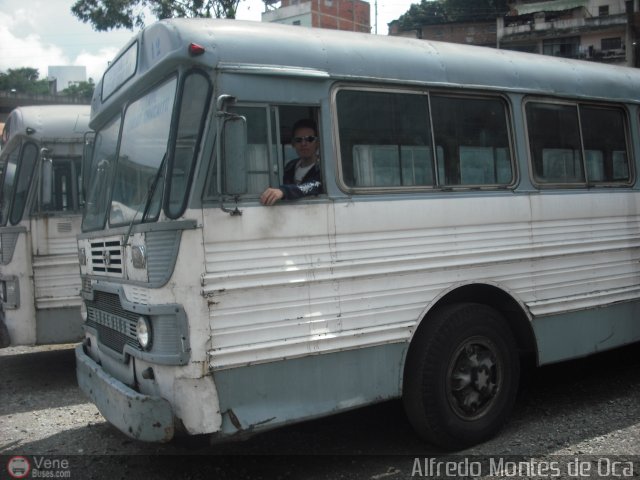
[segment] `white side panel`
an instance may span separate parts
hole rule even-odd
[[[527,301],[534,316],[561,313],[567,311],[586,309],[640,298],[640,194],[633,192],[603,193],[598,194],[548,195],[531,196],[534,242],[538,252],[534,266],[533,277],[537,297]]]
[[[373,198],[351,203],[282,205],[272,208],[246,207],[242,216],[232,217],[217,210],[206,210],[204,236],[207,272],[203,279],[203,293],[208,299],[212,332],[211,367],[227,368],[245,364],[408,340],[421,317],[434,300],[456,286],[477,281],[499,286],[529,307],[533,316],[586,309],[640,297],[640,196],[629,191],[603,194],[569,194],[448,196],[377,201]]]
[[[71,216],[59,216],[38,218],[31,221],[33,240],[33,268],[35,291],[35,301],[37,309],[47,309],[67,307],[79,307],[81,302],[80,295],[80,274],[77,249],[76,236],[80,230],[81,217],[77,215]]]
[[[77,251],[76,236],[81,232],[81,217],[78,213],[74,215],[40,217],[31,219],[31,227],[33,238],[33,255],[61,255],[74,253],[77,257]]]
[[[34,273],[36,309],[50,309],[68,307],[80,307],[81,302],[80,291],[81,286],[77,253],[65,255],[38,256],[34,258],[33,269]]]
[[[18,278],[19,298],[19,308],[5,310],[5,320],[9,334],[11,345],[32,345],[36,343],[36,321],[31,259],[31,235],[28,230],[18,236],[11,262],[0,267],[2,276],[14,276]]]

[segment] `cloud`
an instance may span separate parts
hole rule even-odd
[[[97,83],[106,69],[108,64],[134,33],[127,30],[121,30],[106,32],[97,32],[73,16],[69,9],[73,2],[69,0],[28,0],[0,0],[1,9],[0,16],[0,73],[10,69],[26,67],[37,68],[41,79],[47,77],[49,66],[86,66],[87,78],[91,78]],[[29,11],[24,8],[25,3],[29,3]]]
[[[75,66],[85,66],[87,70],[87,80],[91,78],[95,84],[100,80],[110,61],[114,59],[119,50],[118,48],[114,47],[100,49],[97,53],[83,52],[77,56],[73,63]]]
[[[22,37],[19,37],[12,33],[12,26],[25,23],[19,19],[19,15],[13,18],[0,12],[0,44],[4,50],[0,58],[0,71],[25,67],[37,68],[40,74],[40,78],[46,78],[48,65],[67,65],[70,61],[61,48],[52,44],[48,44],[42,40],[38,34],[34,33],[30,33]]]

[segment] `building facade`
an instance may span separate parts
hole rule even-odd
[[[53,94],[60,92],[70,86],[87,80],[86,66],[48,66],[48,76],[49,80],[55,87]]]
[[[507,16],[497,18],[497,46],[504,49],[517,50],[548,55],[589,60],[629,66],[638,66],[635,49],[638,15],[638,0],[560,0],[531,2],[520,0],[511,4],[511,10]]]
[[[262,14],[262,21],[328,29],[353,31],[371,33],[370,4],[362,0],[282,0],[279,8],[268,10]],[[265,3],[269,5],[270,1]]]
[[[514,0],[507,15],[500,15],[494,20],[483,22],[462,22],[426,25],[416,30],[400,31],[398,20],[390,23],[390,35],[408,36],[431,40],[489,46],[505,49],[637,67],[640,66],[640,46],[636,40],[640,35],[640,0],[548,0],[544,1]]]

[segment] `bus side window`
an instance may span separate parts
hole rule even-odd
[[[435,144],[441,146],[446,155],[442,156],[438,155],[439,179],[440,185],[506,185],[512,183],[513,177],[506,106],[500,98],[481,98],[462,96],[447,96],[431,94],[431,103]]]
[[[72,163],[69,160],[53,159],[53,174],[51,180],[51,190],[52,194],[50,203],[41,205],[41,211],[58,212],[75,210],[74,193],[74,183]]]
[[[526,105],[527,122],[533,167],[534,181],[541,183],[584,183],[585,179],[582,164],[578,115],[576,105],[534,103],[532,102]]]
[[[622,109],[587,106],[580,105],[580,117],[583,135],[588,182],[630,182],[631,174],[628,159],[626,134],[627,130],[625,113]]]
[[[247,194],[251,196],[259,195],[269,187],[276,187],[282,184],[283,180],[282,176],[284,165],[297,157],[296,150],[291,146],[292,127],[295,122],[301,118],[310,118],[317,119],[318,107],[306,106],[272,105],[248,106],[240,105],[228,108],[229,112],[246,118],[247,124]],[[206,198],[213,198],[219,194],[216,190],[216,167],[212,166],[206,194]]]
[[[431,94],[343,90],[337,96],[343,182],[350,187],[373,187],[509,185],[514,180],[509,134],[507,108],[502,98]],[[432,134],[436,147],[432,147]],[[436,157],[435,165],[433,160],[434,152]]]
[[[428,108],[428,97],[422,94],[367,91],[343,90],[337,93],[337,102],[343,182],[350,187],[393,187],[423,185],[430,186],[434,184],[433,163]]]
[[[625,113],[622,109],[588,105],[529,102],[526,106],[527,123],[534,180],[539,183],[570,184],[630,183],[631,175],[628,159],[626,134],[627,130]]]

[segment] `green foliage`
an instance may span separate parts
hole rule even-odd
[[[407,12],[399,17],[398,21],[400,25],[400,30],[410,30],[418,28],[423,25],[437,24],[444,23],[447,21],[446,13],[442,1],[422,0],[420,3],[412,4]]]
[[[189,18],[209,18],[213,17],[235,18],[238,5],[241,0],[76,0],[71,9],[72,13],[83,22],[91,24],[96,31],[106,31],[116,28],[122,28],[133,29],[134,27],[141,28],[145,25],[145,11],[150,13],[159,19],[184,17]]]
[[[26,68],[8,69],[6,73],[0,71],[0,91],[14,91],[21,94],[45,94],[49,93],[49,83],[47,79],[39,80],[39,73],[38,69],[25,67]]]
[[[33,94],[46,95],[50,94],[49,85],[49,81],[45,79],[40,80],[38,69],[26,67],[15,69],[8,69],[6,73],[0,71],[0,91],[14,92],[18,94],[35,95]],[[59,92],[59,95],[82,99],[91,99],[95,86],[91,78],[86,82],[78,82]]]
[[[59,93],[60,95],[75,98],[82,99],[86,99],[90,100],[92,98],[95,86],[91,77],[87,82],[83,81],[76,84],[71,85]]]
[[[507,0],[421,0],[420,3],[412,4],[407,12],[398,18],[399,25],[401,30],[410,30],[418,28],[424,25],[440,24],[444,23],[455,22],[481,21],[494,19],[499,15],[503,14],[508,10],[507,5]]]

